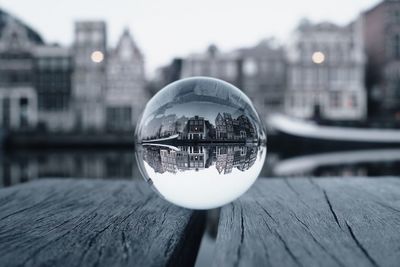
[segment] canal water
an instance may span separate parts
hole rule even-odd
[[[138,169],[133,149],[45,149],[12,149],[4,151],[0,154],[0,187],[6,187],[25,182],[45,178],[66,178],[117,179],[141,179],[141,175]],[[289,155],[283,151],[268,151],[265,163],[260,176],[264,178],[273,177],[293,177],[298,176],[317,177],[338,176],[342,177],[357,176],[369,176],[373,177],[384,176],[400,176],[400,148],[394,149],[387,148],[377,149],[367,149],[347,151],[319,151],[315,154],[310,151]]]

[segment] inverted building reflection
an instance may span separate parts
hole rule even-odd
[[[191,170],[199,171],[203,169],[214,168],[220,174],[230,174],[234,168],[244,172],[253,166],[257,158],[257,154],[259,150],[258,146],[254,145],[211,145],[207,146],[203,145],[191,145],[172,147],[174,146],[150,145],[143,145],[143,160],[157,173],[166,173],[164,172],[175,173]]]
[[[84,178],[107,179],[137,179],[141,176],[131,149],[66,150],[15,150],[11,152],[0,154],[0,188],[31,181],[40,178]],[[400,176],[400,149],[376,149],[371,150],[332,152],[310,155],[298,155],[289,158],[283,155],[269,151],[268,156],[261,173],[260,177],[315,177],[338,176],[342,177],[349,176]],[[203,158],[202,162],[219,175],[218,170],[223,174],[231,169],[242,170],[249,168],[253,169],[255,163],[250,158],[242,164],[243,168],[237,168],[239,162],[244,160],[238,156],[238,150],[231,146],[235,152],[232,165],[231,160],[232,156],[226,147],[221,146],[222,153],[217,155],[217,151],[211,153],[214,165],[208,165],[211,159]],[[159,164],[158,168],[162,169],[161,162],[161,156],[158,151],[166,147],[168,152],[179,147],[159,145],[158,149],[148,149],[146,153],[148,160],[154,159],[152,164]],[[189,162],[184,153],[177,153],[176,163],[177,167],[171,168],[175,164],[166,165],[170,170],[177,171],[181,169],[189,169]],[[164,171],[172,174],[174,172]],[[192,167],[195,172],[196,167]],[[203,155],[207,147],[203,151]]]

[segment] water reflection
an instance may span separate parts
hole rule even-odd
[[[129,149],[55,150],[23,150],[15,149],[11,151],[7,151],[0,155],[0,187],[9,186],[41,178],[70,178],[117,179],[142,179],[134,156],[133,149]],[[312,155],[295,155],[288,157],[275,151],[269,151],[261,171],[260,177],[283,177],[306,176],[320,177],[331,176],[400,176],[400,149],[378,149],[374,150],[367,150],[319,153]],[[222,153],[217,158],[217,151],[215,146],[203,146],[203,153],[204,166],[212,170],[220,176],[224,176],[225,170],[246,174],[239,169],[249,167],[252,163],[249,150],[247,150],[244,163],[240,164],[239,149],[240,145],[231,145],[222,149]],[[173,161],[171,165],[165,165],[168,157],[165,157],[164,164],[167,173],[175,169]],[[161,156],[157,151],[162,149],[154,147],[147,152],[149,156],[153,148],[158,158],[161,165]],[[230,155],[227,147],[233,152],[233,163],[231,164],[232,153]],[[176,166],[176,171],[184,167],[182,166]],[[150,168],[155,163],[147,163]],[[217,161],[219,166],[220,174],[217,169]],[[170,154],[171,149],[166,149]],[[196,172],[194,167],[191,171]],[[178,158],[179,162],[184,160]]]
[[[168,172],[176,174],[175,173],[193,170],[197,171],[209,168],[214,167],[218,174],[230,174],[234,168],[244,172],[253,166],[256,160],[259,147],[251,144],[238,146],[224,145],[226,146],[220,145],[201,146],[197,145],[185,146],[178,146],[178,147],[162,145],[148,145],[144,144],[142,149],[143,159],[156,173],[163,173]]]
[[[131,179],[140,177],[140,173],[137,167],[134,155],[132,149],[121,150],[103,149],[67,150],[56,149],[52,150],[19,150],[7,151],[0,155],[0,187],[9,186],[41,178],[68,178],[111,179]]]
[[[273,175],[278,176],[341,176],[391,176],[400,175],[400,149],[376,149],[374,150],[346,151],[325,153],[303,156],[298,156],[276,162],[272,168]]]
[[[163,197],[174,204],[188,208],[201,209],[207,209],[221,206],[235,199],[247,191],[257,178],[263,166],[266,154],[266,147],[250,144],[234,145],[230,144],[188,145],[173,146],[160,144],[156,145],[143,144],[137,148],[137,154],[138,164],[144,177],[154,188]]]

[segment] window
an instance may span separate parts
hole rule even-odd
[[[2,126],[5,128],[9,128],[10,126],[10,121],[11,117],[10,112],[10,99],[6,98],[3,100],[2,111]]]
[[[311,68],[307,68],[305,71],[305,75],[304,79],[306,84],[309,85],[313,84],[314,80],[315,82],[314,75],[314,70]]]
[[[257,65],[256,61],[252,59],[249,59],[245,61],[244,66],[244,73],[248,76],[252,76],[256,74],[257,72]]]
[[[318,81],[320,84],[324,84],[326,83],[328,79],[327,74],[327,70],[324,68],[319,68],[318,71]]]
[[[393,49],[392,47],[393,51],[393,56],[397,59],[399,59],[400,57],[400,34],[395,34],[393,38]]]
[[[338,73],[338,69],[336,68],[331,68],[330,73],[330,81],[334,81],[332,82],[338,81],[339,76]]]
[[[235,62],[228,61],[226,64],[226,75],[231,78],[234,78],[236,75],[236,66]]]
[[[400,80],[397,80],[396,83],[394,95],[399,98],[400,98]]]
[[[95,32],[92,32],[91,41],[95,43],[98,43],[102,41],[102,33],[97,31],[93,31]]]
[[[131,127],[132,110],[131,107],[111,107],[107,108],[107,115],[106,113],[108,127],[111,129],[122,129]]]
[[[86,41],[86,34],[84,32],[80,31],[76,33],[78,34],[77,35],[76,37],[77,41],[81,43]]]
[[[352,94],[351,97],[351,103],[350,107],[356,108],[358,105],[358,99],[356,94]]]
[[[338,81],[341,82],[346,82],[348,79],[348,69],[344,68],[340,68],[338,71],[338,76],[339,74]]]
[[[330,95],[330,106],[334,108],[336,108],[340,107],[340,96],[339,92],[338,92],[334,91],[336,92],[331,92]]]
[[[25,97],[23,97],[19,99],[20,105],[20,126],[22,127],[26,127],[28,124],[28,99]]]
[[[400,10],[394,10],[392,13],[392,22],[395,23],[400,23]]]
[[[299,84],[301,80],[301,74],[299,69],[295,68],[293,68],[291,72],[292,78],[292,84],[295,85]]]

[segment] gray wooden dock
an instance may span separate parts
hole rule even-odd
[[[205,222],[205,213],[184,209],[171,205],[160,198],[141,182],[120,181],[56,180],[37,181],[0,190],[0,266],[192,266],[195,261]],[[321,178],[315,179],[295,178],[291,179],[260,179],[243,197],[221,209],[214,252],[209,264],[216,266],[400,266],[400,178]]]
[[[158,266],[190,266],[194,263],[204,223],[204,213],[178,208],[162,200],[148,188],[146,184],[139,182],[122,182],[75,180],[43,180],[0,190],[0,266]]]

